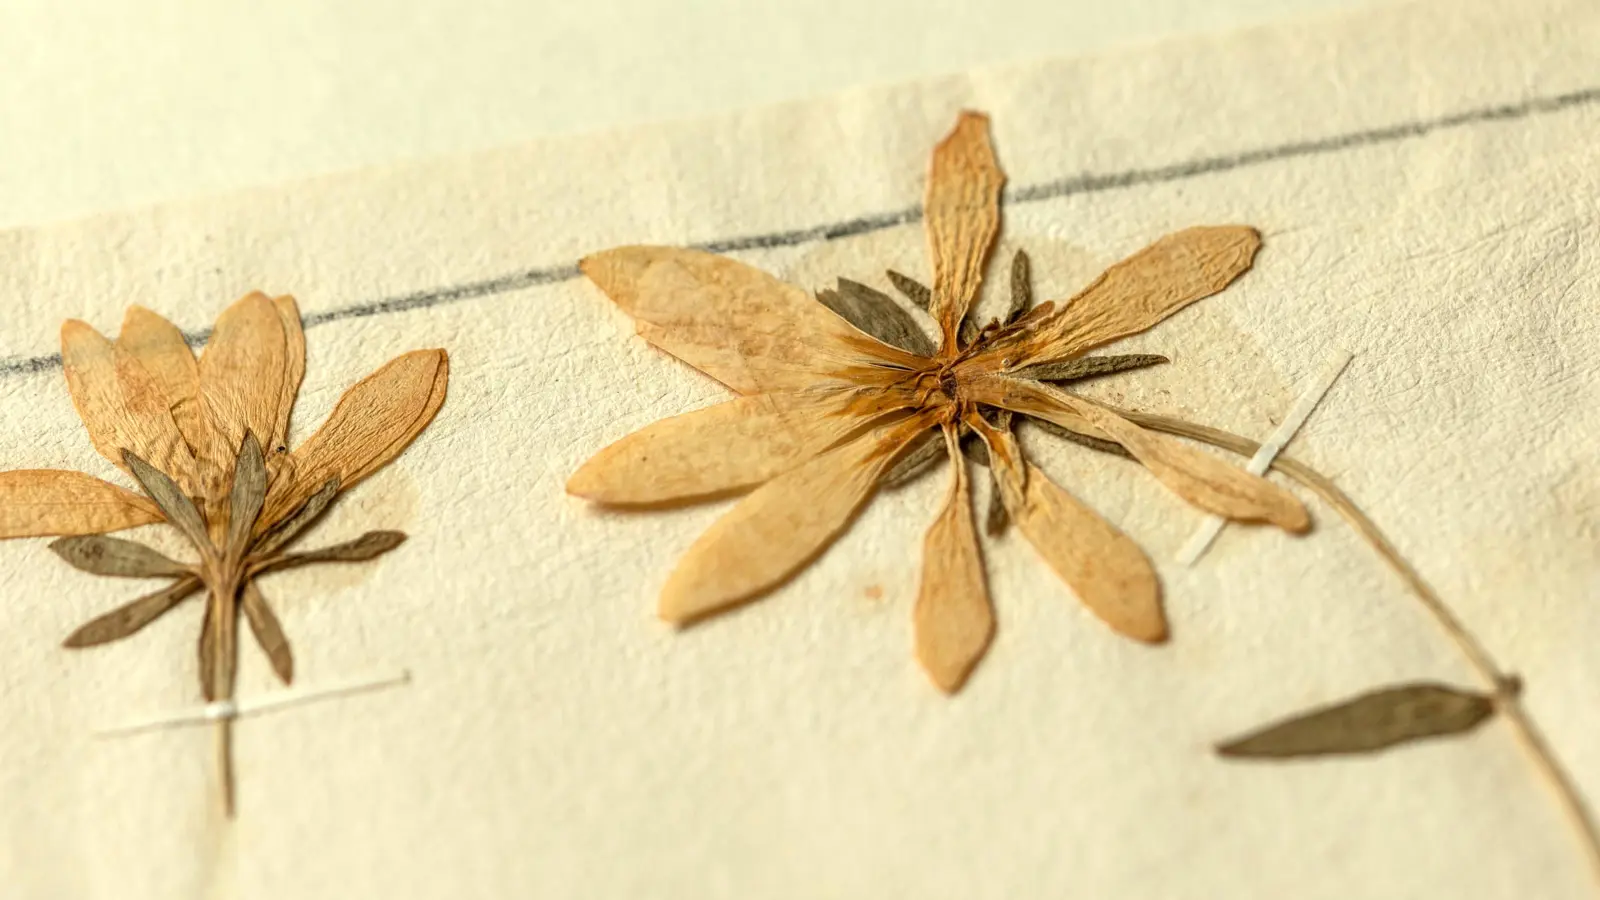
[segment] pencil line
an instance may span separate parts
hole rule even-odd
[[[1503,122],[1562,112],[1600,102],[1600,86],[1570,92],[1484,107],[1448,115],[1222,155],[1210,156],[1164,166],[1131,169],[1112,173],[1086,173],[1006,191],[1007,203],[1023,204],[1147,185],[1169,183],[1292,159],[1331,154],[1428,136],[1434,133],[1481,124]],[[533,269],[306,314],[304,327],[446,305],[579,278],[577,266],[571,263]],[[920,221],[923,211],[917,206],[800,229],[721,239],[690,245],[696,249],[717,253],[784,247],[866,234]],[[0,357],[0,378],[52,370],[62,365],[59,353],[27,357]],[[200,346],[209,336],[209,329],[184,333],[191,345]]]

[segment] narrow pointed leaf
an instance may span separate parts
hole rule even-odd
[[[0,473],[0,539],[65,535],[95,534],[124,529],[163,520],[159,509],[147,499],[118,486],[79,472],[62,470],[16,470]]]
[[[884,488],[894,488],[907,484],[921,476],[946,458],[946,452],[937,432],[930,431],[914,441],[909,450],[903,453],[890,469],[880,478],[880,486]]]
[[[111,642],[134,634],[201,589],[201,581],[191,576],[182,578],[165,588],[130,602],[90,621],[77,629],[65,639],[64,646],[68,648],[83,648]]]
[[[931,357],[936,349],[933,342],[904,309],[894,302],[889,296],[860,283],[840,278],[837,290],[825,290],[817,292],[819,301],[862,331],[887,344],[920,356]]]
[[[988,256],[998,231],[1000,218],[999,199],[1004,180],[990,141],[988,116],[963,111],[954,129],[933,150],[924,202],[925,225],[934,274],[931,312],[942,328],[945,347],[956,341],[958,330],[978,296]]]
[[[241,601],[244,614],[259,645],[268,658],[273,670],[285,685],[292,684],[294,663],[290,646],[276,615],[260,592],[255,581],[247,580],[241,592]]]
[[[1025,252],[1019,249],[1013,256],[1010,283],[1011,293],[1010,304],[1006,314],[1000,322],[1005,325],[1009,325],[1023,316],[1032,305],[1031,259]]]
[[[965,464],[960,460],[954,429],[946,426],[943,444],[952,461],[952,483],[943,509],[925,536],[923,555],[923,571],[914,613],[916,656],[935,685],[949,694],[960,689],[988,648],[995,630],[994,614],[988,593],[983,561],[974,526],[970,486]]]
[[[310,551],[285,555],[264,562],[256,571],[261,574],[317,563],[334,562],[359,562],[371,560],[398,547],[407,538],[404,533],[396,531],[372,531],[350,541]]]
[[[915,305],[925,311],[929,310],[932,300],[932,289],[912,278],[894,270],[887,270],[886,275],[897,290]]]
[[[267,556],[286,545],[317,520],[336,498],[340,490],[338,478],[330,478],[298,508],[262,533],[251,549],[256,556]]]
[[[75,568],[98,575],[123,577],[182,577],[192,574],[191,567],[173,560],[142,544],[104,535],[87,535],[60,538],[49,545],[51,550]]]
[[[234,467],[234,479],[230,496],[228,532],[226,548],[236,559],[242,557],[261,511],[267,493],[267,474],[262,448],[254,432],[248,430],[238,453]]]
[[[1063,362],[1034,365],[1015,371],[1014,375],[1040,381],[1064,383],[1142,368],[1169,362],[1167,357],[1154,354],[1130,354],[1113,356],[1083,357]]]
[[[1217,746],[1219,755],[1238,758],[1289,758],[1341,754],[1369,753],[1418,740],[1468,733],[1489,718],[1494,712],[1493,697],[1432,683],[1413,683],[1381,689],[1295,716]]]
[[[201,551],[211,546],[203,517],[188,496],[165,474],[131,452],[124,452],[126,463],[147,494],[158,506],[168,521],[180,530]]]
[[[738,503],[699,538],[681,560],[662,590],[659,609],[662,618],[675,623],[687,623],[750,599],[783,581],[832,542],[906,445],[933,422],[921,417],[885,426],[827,452],[761,486]]]

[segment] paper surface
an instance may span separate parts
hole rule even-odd
[[[1584,897],[1594,889],[1567,827],[1504,728],[1365,759],[1262,767],[1219,762],[1209,745],[1285,714],[1401,679],[1476,683],[1458,655],[1366,547],[1323,507],[1308,538],[1231,525],[1194,569],[1171,561],[1201,517],[1133,466],[1033,436],[1039,463],[1143,544],[1161,568],[1174,641],[1154,650],[1116,636],[1092,618],[1015,534],[987,549],[1000,632],[965,692],[951,700],[929,686],[911,658],[910,624],[921,540],[944,487],[938,478],[879,496],[837,544],[796,580],[756,604],[681,633],[654,618],[655,595],[677,557],[727,504],[641,514],[602,513],[562,494],[565,477],[605,443],[663,416],[721,400],[725,389],[649,347],[572,265],[586,251],[637,241],[712,245],[813,290],[842,275],[882,286],[886,266],[927,277],[917,206],[928,150],[965,106],[990,112],[1009,190],[999,259],[1026,247],[1043,297],[1061,297],[1144,243],[1187,224],[1248,222],[1266,236],[1256,267],[1239,284],[1118,348],[1166,353],[1173,363],[1095,387],[1117,401],[1264,437],[1337,347],[1356,357],[1287,452],[1328,472],[1372,515],[1527,689],[1526,703],[1588,795],[1600,796],[1597,666],[1600,514],[1597,227],[1600,10],[1587,1],[1527,5],[1436,3],[845,95],[730,118],[548,143],[0,236],[0,465],[112,471],[91,449],[50,355],[63,317],[114,330],[127,303],[143,303],[196,331],[248,289],[295,294],[308,318],[308,371],[292,433],[307,436],[346,386],[404,349],[444,345],[452,355],[450,394],[437,420],[395,464],[351,493],[318,532],[330,541],[378,527],[407,530],[411,541],[375,565],[279,575],[263,584],[297,650],[297,682],[309,688],[408,668],[409,686],[279,711],[238,725],[239,820],[220,821],[211,735],[201,728],[96,740],[92,731],[197,703],[195,604],[120,644],[80,653],[58,647],[69,630],[138,590],[68,570],[38,540],[1,543],[0,884],[20,897],[596,896]],[[242,647],[241,699],[276,691],[263,657]]]

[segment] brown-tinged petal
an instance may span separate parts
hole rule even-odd
[[[66,638],[63,645],[68,648],[83,648],[102,644],[128,637],[154,621],[200,589],[202,580],[192,576],[179,579],[167,587],[132,601],[94,619],[77,629]]]
[[[579,263],[583,273],[635,320],[640,336],[738,392],[747,394],[804,390],[828,379],[848,380],[854,370],[874,365],[916,367],[920,358],[862,333],[800,289],[735,260],[699,251],[668,247],[628,246],[588,256]]]
[[[273,300],[258,291],[238,300],[221,314],[199,360],[201,398],[214,439],[207,451],[213,463],[225,471],[231,471],[232,461],[248,430],[263,438],[276,434],[288,362],[288,348],[282,318]]]
[[[149,500],[123,488],[79,472],[60,470],[19,470],[0,473],[0,539],[8,538],[97,534],[162,521],[162,514]]]
[[[98,452],[126,470],[121,453],[128,449],[186,480],[194,468],[193,457],[172,416],[168,399],[160,384],[133,355],[119,348],[84,322],[69,319],[62,327],[62,353],[64,370],[75,405]]]
[[[1248,226],[1204,226],[1190,228],[1169,235],[1113,266],[1073,298],[1026,342],[1025,357],[1017,362],[1035,364],[1067,359],[1120,338],[1144,331],[1193,302],[1219,292],[1250,268],[1261,241],[1258,231]]]
[[[932,156],[925,196],[925,225],[934,272],[931,312],[943,331],[945,347],[953,346],[959,325],[977,299],[987,261],[1000,225],[999,197],[1005,178],[999,167],[990,141],[988,116],[964,110],[952,132],[936,146]]]
[[[1233,520],[1268,522],[1290,532],[1301,533],[1310,529],[1310,517],[1304,505],[1286,489],[1169,436],[1148,431],[1098,405],[1063,392],[1054,391],[1057,401],[1086,420],[1125,448],[1167,487],[1188,502],[1204,510]]]
[[[191,451],[199,450],[207,439],[207,426],[199,394],[199,373],[197,361],[178,328],[166,319],[146,308],[134,305],[126,311],[116,345],[138,361],[155,382],[166,401],[172,418]]]
[[[271,435],[260,435],[270,458],[280,455],[285,448],[292,410],[304,376],[306,361],[306,345],[300,313],[296,301],[290,295],[274,298],[273,304],[279,316],[285,339],[284,363],[277,415]]]
[[[582,466],[567,482],[567,492],[603,504],[648,504],[705,497],[755,486],[804,462],[865,426],[879,410],[861,391],[830,391],[745,396],[704,409],[661,420],[608,446]]]
[[[1132,540],[1025,461],[1011,433],[973,424],[985,438],[1008,512],[1028,541],[1095,616],[1123,635],[1153,644],[1166,640],[1169,629],[1162,609],[1160,582],[1147,556]]]
[[[252,578],[246,581],[241,591],[241,603],[245,616],[258,643],[268,658],[274,672],[285,685],[293,682],[293,654],[279,620]]]
[[[923,555],[923,572],[914,614],[916,656],[935,685],[950,694],[960,689],[989,646],[996,626],[986,583],[983,560],[974,525],[970,486],[965,462],[961,459],[954,426],[944,427],[945,448],[952,462],[953,478],[943,509],[926,534]]]
[[[269,498],[267,511],[258,524],[258,532],[265,529],[299,506],[331,478],[337,478],[342,489],[348,489],[396,457],[429,424],[444,400],[448,381],[448,355],[442,349],[410,351],[388,363],[351,388],[341,397],[332,413],[316,433],[292,453],[296,475],[292,485]]]
[[[777,585],[826,548],[843,528],[902,449],[933,422],[928,417],[920,416],[878,428],[770,481],[747,496],[700,537],[681,560],[662,591],[658,612],[667,621],[684,624],[747,600]]]

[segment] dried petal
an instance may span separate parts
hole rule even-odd
[[[827,379],[844,380],[853,369],[875,365],[915,367],[920,358],[861,333],[800,289],[737,261],[703,252],[669,247],[632,246],[613,249],[584,258],[579,264],[583,272],[636,321],[638,332],[647,340],[742,394],[812,389]]]
[[[866,285],[840,277],[837,290],[818,291],[818,301],[862,331],[891,346],[925,357],[931,357],[936,351],[934,343],[910,315],[888,296]]]
[[[175,424],[192,452],[205,446],[209,436],[199,393],[199,374],[197,362],[179,329],[166,319],[146,308],[135,305],[127,310],[115,345],[137,360],[154,380],[165,399]]]
[[[160,590],[132,601],[90,621],[76,630],[64,640],[64,646],[68,648],[83,648],[107,643],[131,636],[201,589],[201,581],[196,577],[185,577]]]
[[[1118,632],[1141,641],[1156,643],[1167,640],[1168,630],[1161,604],[1160,584],[1153,566],[1136,543],[1049,479],[1042,471],[1025,462],[1012,434],[974,425],[986,439],[1009,514],[1036,550],[1092,613]]]
[[[306,353],[305,339],[299,309],[293,297],[281,296],[273,300],[274,307],[279,316],[285,340],[284,361],[276,420],[271,433],[257,436],[266,441],[265,448],[271,457],[285,450],[292,410],[304,376]]]
[[[242,298],[222,313],[199,361],[201,398],[214,436],[207,456],[223,471],[228,471],[247,431],[263,437],[276,434],[288,364],[286,337],[280,312],[269,297],[258,292]]]
[[[0,473],[0,539],[8,538],[105,533],[161,521],[162,515],[156,506],[145,498],[118,486],[76,471],[54,470],[16,470]]]
[[[925,537],[922,578],[914,613],[917,658],[937,686],[950,694],[960,689],[990,644],[996,626],[986,583],[983,561],[974,526],[970,487],[965,464],[960,460],[955,429],[946,425],[943,444],[953,463],[953,480],[943,508]]]
[[[777,585],[831,543],[903,449],[933,422],[928,417],[918,417],[878,428],[766,483],[741,501],[705,532],[683,557],[662,591],[659,609],[662,618],[685,624],[749,599]]]
[[[1326,755],[1369,753],[1422,739],[1467,733],[1480,725],[1494,713],[1493,697],[1429,682],[1387,687],[1293,717],[1218,746],[1216,752],[1225,757],[1254,758],[1289,758]]]
[[[585,463],[567,482],[567,492],[597,502],[613,504],[649,504],[707,497],[755,486],[802,463],[869,424],[873,411],[856,391],[831,391],[748,396],[659,421],[612,444]]]
[[[123,457],[126,463],[147,494],[161,510],[167,520],[188,537],[195,547],[203,552],[211,546],[204,519],[189,497],[164,473],[153,467],[133,453],[124,451]]]
[[[1169,235],[1113,266],[1064,305],[1064,309],[1038,328],[1027,344],[1026,362],[1041,363],[1068,359],[1122,337],[1142,332],[1193,302],[1219,292],[1250,268],[1261,241],[1258,231],[1246,226],[1207,226],[1190,228]]]
[[[444,350],[413,351],[396,358],[348,390],[320,429],[293,453],[296,476],[293,486],[269,498],[266,521],[275,523],[333,477],[346,490],[396,457],[431,421],[443,401],[448,380],[448,357]]]
[[[1004,180],[990,141],[988,116],[970,111],[962,113],[953,131],[934,148],[925,196],[925,222],[934,273],[932,313],[943,331],[945,347],[954,345],[960,325],[978,296],[986,262],[998,231],[1000,218],[999,199]]]
[[[241,603],[244,614],[258,643],[268,658],[274,672],[285,685],[293,682],[293,658],[290,646],[277,617],[258,589],[255,580],[246,580],[241,592]]]
[[[73,400],[95,446],[101,454],[123,468],[122,450],[131,450],[185,479],[194,469],[194,459],[171,414],[168,399],[157,380],[128,351],[122,351],[84,322],[70,320],[61,327],[63,366]]]
[[[51,550],[75,568],[97,575],[124,577],[181,577],[193,574],[191,567],[173,560],[142,544],[101,534],[60,538],[49,545]]]

